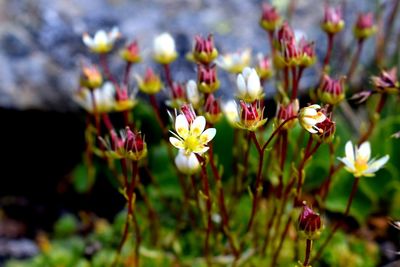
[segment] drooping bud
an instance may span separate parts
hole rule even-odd
[[[200,167],[200,164],[195,154],[191,152],[188,156],[183,149],[180,149],[175,159],[175,164],[178,170],[182,173],[187,175],[191,175],[194,174],[199,171]]]
[[[210,63],[218,56],[218,52],[214,46],[214,43],[212,34],[209,34],[207,38],[208,39],[203,38],[199,35],[195,36],[195,44],[193,54],[194,59],[199,63],[205,64],[209,64]]]
[[[279,13],[277,12],[276,8],[271,5],[265,2],[262,6],[262,15],[260,21],[260,23],[261,27],[267,31],[274,31],[278,26],[281,22],[281,17]]]
[[[201,92],[206,93],[212,93],[218,89],[220,85],[220,83],[217,77],[217,72],[216,65],[208,66],[203,65],[199,64],[198,67],[198,81],[197,79],[198,88]]]
[[[262,99],[263,95],[263,89],[261,85],[260,79],[255,69],[250,68],[246,67],[243,71],[242,73],[237,76],[237,82],[236,82],[238,90],[237,91],[237,97],[242,100],[248,103],[251,103],[257,100],[258,100]]]
[[[205,116],[208,122],[213,124],[217,123],[220,119],[222,115],[219,102],[214,96],[213,94],[209,94],[209,95],[207,98],[204,108],[205,112]]]
[[[257,64],[255,68],[257,73],[261,80],[267,80],[272,77],[273,74],[272,63],[271,59],[267,56],[265,56],[261,53],[257,54]]]
[[[324,103],[332,105],[336,105],[342,101],[344,99],[345,95],[344,88],[345,76],[342,76],[340,79],[336,80],[332,79],[326,74],[324,74],[322,83],[317,92],[319,99]]]
[[[267,120],[268,119],[263,119],[263,110],[260,108],[259,103],[255,102],[251,103],[253,104],[248,104],[241,100],[240,105],[241,108],[240,113],[240,122],[236,125],[240,128],[245,129],[250,131],[254,131],[263,125]]]
[[[303,202],[303,207],[298,219],[298,228],[301,233],[304,233],[306,238],[311,240],[315,239],[319,237],[323,226],[321,220],[320,215],[312,210],[311,208],[306,205],[306,202]]]
[[[379,76],[372,76],[371,80],[377,92],[382,93],[398,93],[400,88],[400,85],[397,79],[397,69],[398,68],[394,67],[388,71],[382,71]]]
[[[141,61],[138,44],[136,40],[131,42],[120,52],[120,56],[122,57],[122,59],[132,64],[137,63]]]
[[[300,124],[304,129],[313,134],[317,133],[322,134],[323,130],[317,127],[317,124],[323,122],[327,118],[325,114],[321,112],[321,108],[319,105],[315,104],[302,108],[300,111],[298,115],[298,119]]]
[[[341,31],[344,28],[345,24],[344,20],[342,18],[342,13],[339,7],[336,8],[328,6],[325,6],[324,13],[324,18],[321,24],[321,28],[328,34],[332,35],[337,33]]]
[[[152,68],[148,67],[146,70],[144,78],[139,77],[141,76],[136,76],[136,81],[137,79],[139,89],[144,93],[149,94],[155,94],[159,92],[162,88],[162,84],[161,80],[159,76],[155,74]]]
[[[359,14],[358,18],[354,27],[354,34],[357,39],[362,40],[367,38],[374,34],[376,31],[376,27],[374,23],[373,13],[369,12],[367,13],[363,13]]]
[[[175,44],[175,42],[172,36],[168,33],[163,33],[155,38],[153,44],[153,54],[154,60],[161,64],[169,64],[174,61],[177,57],[178,55],[176,51]]]
[[[298,115],[299,108],[299,104],[298,99],[293,100],[293,101],[286,105],[281,103],[278,104],[278,109],[277,113],[278,125],[282,124],[285,121],[294,116]],[[283,129],[290,129],[295,124],[295,120],[294,120],[287,122],[283,127]]]
[[[102,75],[98,68],[94,65],[91,65],[84,63],[82,65],[80,77],[80,85],[87,88],[91,90],[98,88],[102,85],[103,80]]]
[[[187,121],[190,124],[195,120],[196,116],[196,115],[195,111],[194,111],[192,106],[185,104],[181,107],[181,110]]]
[[[125,135],[123,139],[124,143],[124,151],[126,155],[127,158],[132,159],[130,160],[138,161],[147,155],[147,146],[145,142],[142,138],[140,133],[136,133],[132,132],[130,128],[127,126],[125,130]]]

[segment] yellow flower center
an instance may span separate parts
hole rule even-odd
[[[185,139],[184,144],[185,142],[185,148],[186,146],[187,150],[193,151],[197,149],[200,145],[199,139],[195,136],[191,135],[193,136],[189,136]]]
[[[366,158],[360,157],[361,158],[357,158],[354,164],[354,165],[356,172],[356,176],[361,176],[368,168],[368,163]]]

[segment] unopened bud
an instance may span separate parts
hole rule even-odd
[[[130,43],[120,52],[120,56],[126,61],[130,63],[137,63],[141,61],[138,44],[136,40]]]
[[[322,229],[322,224],[321,219],[319,214],[314,212],[312,209],[307,206],[305,202],[303,202],[303,207],[298,219],[298,227],[301,232],[305,234],[306,238],[312,240],[318,238]]]
[[[219,88],[220,84],[220,83],[217,77],[217,72],[216,65],[209,66],[205,66],[200,64],[199,66],[198,64],[198,88],[201,92],[206,93],[211,93],[215,91]]]
[[[213,36],[211,34],[209,35],[208,35],[207,39],[203,38],[199,35],[195,36],[195,44],[193,54],[194,59],[198,62],[204,64],[208,64],[212,62],[218,55],[218,52],[214,46]]]
[[[374,34],[376,31],[376,27],[374,23],[373,13],[369,12],[370,13],[359,14],[358,18],[354,27],[354,34],[357,39],[362,40],[367,38]]]
[[[275,7],[267,3],[264,3],[262,7],[262,17],[261,15],[260,23],[261,27],[267,31],[273,31],[277,28],[281,21],[281,18]]]
[[[340,79],[336,80],[332,79],[326,74],[324,74],[323,80],[321,85],[317,92],[318,94],[319,99],[324,103],[332,105],[336,105],[342,101],[345,97],[344,86],[345,76],[342,76]]]

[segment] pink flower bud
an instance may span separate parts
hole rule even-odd
[[[219,85],[219,81],[217,79],[217,72],[216,65],[208,66],[203,65],[199,64],[198,67],[198,89],[204,93],[211,93],[218,89]]]
[[[303,207],[298,219],[298,227],[300,231],[304,232],[307,238],[310,239],[314,239],[318,237],[322,228],[322,224],[321,220],[320,215],[316,213],[303,202]]]
[[[182,112],[186,118],[187,122],[190,124],[195,120],[196,116],[196,115],[192,107],[186,104],[182,106],[181,109]]]
[[[262,15],[260,20],[260,24],[264,29],[268,31],[272,31],[277,27],[281,20],[281,18],[275,7],[267,3],[262,4]]]

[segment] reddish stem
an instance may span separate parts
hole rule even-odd
[[[110,70],[107,57],[107,54],[101,54],[99,55],[100,63],[106,76],[106,78],[112,82],[114,86],[117,93],[117,97],[119,94],[119,87],[118,82],[113,75]]]
[[[311,254],[312,246],[312,241],[311,239],[307,239],[306,242],[306,250],[305,259],[303,265],[304,267],[308,267],[309,266],[309,262]]]
[[[349,70],[347,74],[347,79],[349,82],[350,84],[351,80],[351,79],[355,71],[359,61],[361,53],[363,47],[364,39],[359,39],[357,43],[357,48],[356,52],[353,57]]]
[[[173,82],[171,73],[170,66],[169,64],[163,64],[165,74],[168,86],[169,86],[170,90],[172,90],[173,86]]]
[[[334,35],[328,33],[327,35],[328,39],[327,48],[326,54],[323,63],[323,72],[325,72],[325,67],[329,65],[331,55],[333,47],[333,43]]]

